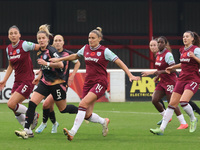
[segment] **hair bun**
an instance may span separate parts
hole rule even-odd
[[[98,27],[95,29],[99,31],[102,32],[102,28],[101,27]]]

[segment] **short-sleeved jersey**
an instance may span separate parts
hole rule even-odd
[[[193,45],[191,46],[186,49],[183,47],[179,49],[181,50],[179,50],[181,54],[180,58],[181,68],[181,72],[178,79],[180,81],[193,81],[199,83],[200,83],[199,65],[199,63],[194,59],[190,57],[189,58],[189,53],[190,51],[194,53],[195,49],[199,47]]]
[[[63,75],[64,69],[62,68],[52,68],[48,66],[41,65],[42,75],[43,73],[41,81],[45,84],[47,85],[51,85],[51,83],[55,81],[57,79],[63,79],[64,81],[64,73]],[[42,50],[40,49],[37,53],[38,58],[40,58],[46,61],[47,62],[49,62],[49,59],[55,57],[60,57],[56,49],[53,47],[49,45],[46,48],[46,50]]]
[[[63,71],[64,75],[64,79],[66,82],[67,83],[68,83],[69,73],[69,72],[71,61],[63,61],[64,67],[64,73]],[[58,52],[59,56],[62,57],[63,57],[73,54],[73,52],[65,49],[64,48],[62,52]],[[72,62],[76,63],[78,61],[76,60]]]
[[[30,50],[34,50],[35,46],[35,44],[34,43],[21,40],[17,43],[17,44],[13,46],[12,44],[8,45],[8,47],[6,48],[8,60],[9,60],[11,64],[15,71],[15,81],[32,81],[34,78],[33,66],[32,61],[30,57]]]
[[[155,67],[157,70],[164,70],[171,65],[175,64],[175,62],[173,56],[169,50],[165,49],[161,52],[159,52],[156,54],[156,58]],[[163,82],[168,84],[173,83],[176,81],[176,74],[174,73],[170,73],[172,74],[160,74],[159,76],[160,78],[160,82]]]
[[[113,62],[117,59],[118,59],[117,55],[116,55],[111,51],[107,48],[101,45],[95,48],[91,48],[88,44],[81,49],[77,52],[77,53],[79,57],[83,56],[85,61],[86,66],[86,70],[85,85],[93,85],[97,83],[99,80],[99,82],[103,82],[106,86],[107,84],[107,73],[106,69],[109,61],[113,61]]]

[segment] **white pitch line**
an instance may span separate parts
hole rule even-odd
[[[102,112],[115,113],[120,113],[133,114],[142,114],[149,115],[147,114],[152,115],[161,115],[159,113],[155,113],[145,112],[132,112],[118,111],[105,111],[97,110],[93,110],[96,112]]]

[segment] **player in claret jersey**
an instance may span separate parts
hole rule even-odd
[[[34,77],[32,61],[30,57],[30,51],[35,50],[39,50],[40,46],[38,44],[34,44],[34,43],[21,40],[20,39],[21,36],[19,28],[14,25],[9,28],[8,33],[8,37],[11,42],[11,43],[6,49],[8,59],[9,63],[6,73],[3,80],[1,81],[0,82],[0,90],[2,90],[5,86],[7,81],[11,74],[14,69],[15,73],[15,79],[13,87],[11,92],[11,96],[7,104],[10,109],[14,112],[16,118],[21,125],[24,126],[25,120],[25,114],[27,110],[27,107],[21,104],[25,99],[28,99],[34,87],[32,83]],[[32,129],[33,127],[34,129],[37,124],[37,120],[39,116],[38,115],[40,114],[35,113],[34,121],[32,125]]]
[[[162,36],[158,38],[158,46],[159,52],[157,52],[156,57],[155,68],[158,70],[156,71],[142,72],[142,76],[147,76],[152,74],[157,75],[160,80],[158,84],[157,84],[154,92],[152,96],[152,102],[161,115],[164,116],[165,112],[165,110],[161,104],[160,101],[165,95],[169,104],[169,102],[176,82],[176,77],[175,70],[170,74],[166,73],[165,69],[170,66],[174,65],[175,63],[174,57],[173,56],[170,50],[171,50],[168,40],[163,36]],[[176,129],[184,129],[188,128],[188,125],[185,120],[183,114],[181,114],[179,107],[175,107],[175,112],[180,123],[181,125]],[[159,125],[163,122],[161,121],[158,123],[157,124]]]
[[[191,98],[197,91],[199,86],[200,80],[199,68],[200,58],[200,41],[199,36],[195,32],[187,31],[183,34],[183,39],[184,47],[180,48],[180,52],[181,54],[180,59],[180,63],[166,68],[166,72],[170,73],[173,69],[181,68],[181,72],[176,83],[174,90],[171,97],[170,102],[164,116],[163,121],[160,127],[161,128],[154,129],[150,129],[150,133],[151,132],[158,135],[163,135],[165,129],[167,125],[173,114],[175,108],[178,106],[179,102],[185,112],[189,115],[190,119],[190,125],[189,132],[194,132],[196,129],[197,123],[197,119],[194,114],[193,110],[189,103],[189,102]]]
[[[141,78],[132,75],[125,64],[112,52],[107,48],[101,45],[100,44],[100,40],[101,41],[103,37],[101,28],[97,26],[97,28],[93,30],[89,33],[88,42],[89,40],[89,45],[87,44],[76,53],[66,57],[58,58],[53,58],[49,60],[55,62],[66,60],[64,61],[79,59],[80,57],[84,57],[86,66],[86,75],[83,90],[82,100],[79,104],[78,113],[75,119],[74,124],[71,130],[67,130],[66,128],[62,129],[64,130],[64,134],[69,138],[67,139],[71,141],[77,132],[82,123],[84,119],[84,118],[91,122],[98,123],[99,123],[103,126],[103,130],[102,132],[103,136],[106,136],[108,132],[108,125],[110,120],[107,118],[103,118],[93,112],[94,105],[97,99],[101,97],[105,92],[107,88],[108,83],[107,82],[107,73],[106,69],[109,62],[110,61],[115,62],[119,67],[123,69],[128,76],[131,82],[133,80],[138,80]]]

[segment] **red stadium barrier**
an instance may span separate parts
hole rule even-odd
[[[149,49],[149,45],[134,45],[133,42],[135,40],[143,40],[147,41],[148,44],[149,42],[149,37],[147,36],[104,36],[104,40],[110,43],[110,45],[104,45],[107,47],[111,49],[128,49],[130,53],[130,67],[132,67],[133,61],[132,55],[133,53],[138,55],[142,57],[150,62],[155,62],[151,58],[135,50],[140,49]],[[72,40],[85,40],[87,41],[88,36],[63,36],[66,42],[66,45],[64,45],[64,48],[69,49],[79,49],[84,45],[73,45],[71,44]],[[5,50],[7,46],[6,43],[9,43],[8,37],[6,36],[0,36],[0,40],[2,44],[1,46],[0,44],[0,50],[4,50],[3,53],[2,59],[3,59],[2,65],[4,69],[6,66],[6,54]],[[172,40],[182,40],[182,37],[178,36],[166,36],[166,37],[169,41]],[[29,40],[32,41],[36,41],[36,36],[22,36],[21,39]],[[114,41],[116,40],[120,41],[121,40],[128,40],[128,44],[125,45],[119,42]],[[182,46],[180,45],[171,45],[171,48],[174,49],[178,49]]]

